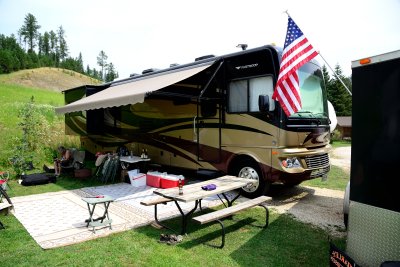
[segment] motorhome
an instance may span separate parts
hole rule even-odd
[[[59,113],[65,113],[66,130],[68,134],[76,134],[80,136],[82,146],[91,153],[102,151],[115,151],[116,147],[124,145],[135,154],[140,154],[142,150],[146,150],[152,162],[163,166],[176,167],[207,173],[229,174],[254,179],[254,186],[242,189],[244,194],[251,197],[264,194],[271,183],[278,182],[293,186],[306,180],[324,176],[329,172],[330,166],[329,158],[330,144],[328,104],[321,67],[314,59],[299,69],[300,87],[303,109],[287,118],[278,102],[271,99],[278,75],[282,49],[269,45],[220,56],[204,56],[196,59],[192,63],[180,65],[174,64],[164,70],[148,69],[139,75],[133,75],[126,79],[96,86],[88,85],[64,91],[66,105],[55,110]]]

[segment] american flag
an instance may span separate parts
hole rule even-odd
[[[312,46],[299,28],[290,16],[288,18],[288,28],[281,62],[279,75],[275,90],[272,98],[279,101],[280,104],[287,116],[297,112],[302,108],[300,93],[299,82],[297,71],[300,67],[318,55],[318,53]]]

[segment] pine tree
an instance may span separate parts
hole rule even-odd
[[[351,101],[351,97],[340,81],[337,76],[341,78],[348,88],[351,88],[351,82],[350,78],[345,77],[342,73],[342,71],[339,65],[336,65],[334,70],[336,75],[327,83],[327,96],[329,101],[331,102],[335,109],[337,116],[351,116],[351,110],[352,106]]]
[[[13,71],[19,70],[25,66],[25,53],[18,43],[14,35],[7,37],[0,33],[0,73],[9,73]]]
[[[104,81],[105,80],[104,73],[104,69],[106,68],[107,64],[107,59],[108,57],[103,50],[101,50],[97,58],[97,62],[98,64],[101,68],[101,74],[100,79]]]
[[[118,78],[118,74],[115,69],[113,64],[111,63],[109,63],[106,70],[107,70],[107,72],[105,76],[105,81],[108,82],[112,81],[117,78]]]
[[[49,55],[51,46],[50,45],[50,35],[47,31],[43,34],[42,49],[41,49],[45,55]]]
[[[84,70],[82,55],[81,51],[79,54],[79,58],[78,56],[77,61],[78,66],[77,67],[79,68],[76,70],[80,73],[84,74],[85,73]]]
[[[67,43],[65,39],[65,31],[62,26],[60,26],[57,32],[58,42],[58,46],[59,58],[61,61],[65,59],[68,55],[68,48]]]
[[[52,29],[49,34],[50,40],[50,53],[52,58],[53,64],[53,66],[58,66],[58,49],[57,45],[58,41],[56,33],[55,33]]]
[[[20,28],[19,33],[19,34],[23,39],[25,43],[28,43],[29,48],[28,52],[33,52],[36,45],[39,35],[38,31],[41,27],[38,23],[34,15],[28,13],[25,17],[24,25]]]
[[[86,75],[92,77],[92,72],[89,65],[87,65],[85,73]]]

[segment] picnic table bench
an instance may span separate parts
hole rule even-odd
[[[273,198],[265,196],[261,196],[254,199],[247,200],[239,204],[230,206],[226,208],[192,218],[195,221],[200,224],[205,224],[210,222],[217,221],[221,225],[222,229],[222,240],[221,244],[218,248],[223,248],[225,243],[225,231],[223,223],[220,219],[228,217],[243,210],[248,209],[255,206],[260,206],[266,209],[266,224],[262,227],[267,228],[269,219],[269,212],[267,207],[263,203],[272,199]]]
[[[4,187],[0,186],[0,201],[4,198],[7,202],[0,202],[0,208],[0,212],[4,210],[6,213],[7,214],[13,208],[13,204],[12,204],[11,200],[6,192],[3,188]],[[0,222],[0,229],[4,229],[5,228],[1,221]]]
[[[148,206],[153,206],[154,204],[154,211],[155,223],[158,225],[168,229],[172,230],[171,228],[164,224],[159,221],[158,216],[158,210],[157,208],[158,204],[164,204],[164,205],[173,200],[162,196],[157,196],[156,198],[147,199],[140,202],[141,205]]]

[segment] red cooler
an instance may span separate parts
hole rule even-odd
[[[156,172],[148,172],[146,176],[146,184],[149,186],[153,187],[160,188],[160,181],[163,176],[165,176],[165,173],[163,173],[155,171]]]
[[[180,175],[176,175],[168,174],[161,178],[160,183],[161,188],[165,188],[163,189],[177,187],[179,186],[179,180],[180,178],[183,186],[184,184],[184,176]]]

